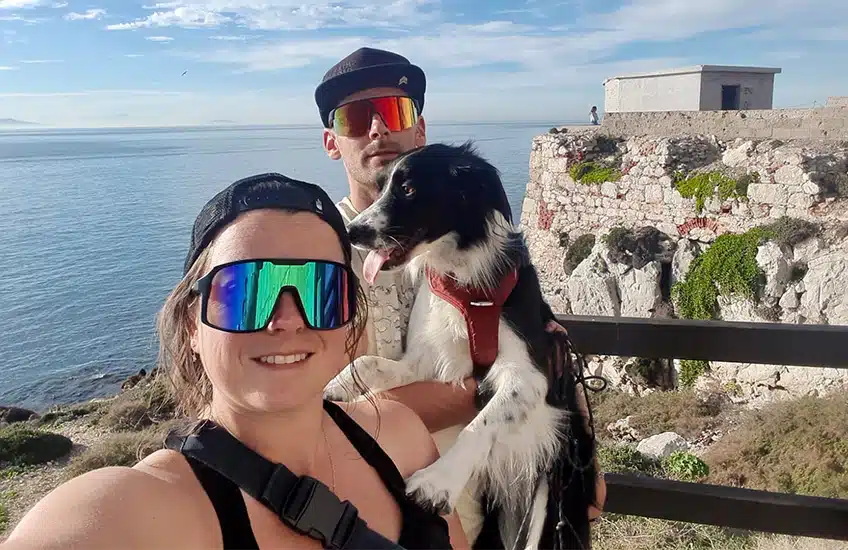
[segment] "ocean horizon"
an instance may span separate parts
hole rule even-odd
[[[217,125],[160,127],[58,128],[31,126],[21,129],[0,128],[0,211],[0,247],[3,251],[6,285],[0,286],[0,324],[0,405],[14,405],[42,411],[53,405],[73,403],[117,393],[123,380],[142,369],[155,367],[157,345],[154,326],[156,314],[169,290],[178,282],[194,216],[209,198],[233,181],[251,174],[273,171],[321,185],[335,201],[348,193],[342,163],[329,160],[321,145],[321,129],[313,125]],[[428,142],[460,143],[472,139],[481,153],[500,170],[515,218],[519,218],[528,177],[529,155],[533,138],[554,126],[574,125],[567,122],[428,123]]]

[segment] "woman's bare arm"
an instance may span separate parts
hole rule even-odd
[[[71,548],[102,549],[140,549],[176,547],[185,548],[202,545],[204,541],[192,541],[193,534],[200,532],[196,527],[196,515],[186,497],[169,484],[140,470],[121,467],[110,467],[89,472],[60,485],[36,504],[21,520],[4,543],[0,543],[1,550],[65,550]]]
[[[474,401],[477,385],[474,377],[468,377],[463,382],[464,387],[437,381],[420,381],[382,392],[381,397],[399,402],[413,410],[428,429],[431,434],[459,424],[465,424],[471,421],[478,412]]]

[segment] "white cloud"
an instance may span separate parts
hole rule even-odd
[[[59,2],[55,2],[50,6],[53,8],[60,9],[68,6],[68,2],[60,1]]]
[[[12,66],[0,66],[0,71],[9,71],[16,70],[19,68]]]
[[[97,8],[93,9],[88,9],[85,13],[71,12],[64,16],[64,19],[71,21],[84,20],[94,20],[99,19],[106,15],[106,9]]]
[[[191,6],[182,6],[170,11],[158,11],[146,18],[127,23],[108,25],[106,30],[124,30],[154,27],[169,27],[174,26],[178,27],[193,28],[216,27],[231,20],[217,12]]]
[[[30,8],[35,7],[42,4],[42,0],[0,0],[0,9],[15,9]]]
[[[169,42],[174,40],[173,37],[165,36],[148,36],[144,38],[149,41],[160,42]]]
[[[95,90],[70,91],[48,92],[0,92],[0,99],[24,98],[28,99],[37,98],[72,97],[122,96],[141,96],[145,97],[150,96],[161,96],[184,97],[191,96],[193,92],[151,89],[99,89]]]
[[[216,27],[229,22],[252,29],[266,30],[325,29],[335,27],[389,27],[399,25],[419,26],[433,20],[433,8],[439,6],[439,0],[390,0],[384,3],[379,3],[368,0],[350,0],[343,2],[328,0],[306,3],[299,0],[182,0],[155,4],[147,9],[157,10],[147,17],[106,27],[111,30],[124,30],[140,28],[178,26],[187,28]]]
[[[144,57],[144,54],[138,54],[131,53],[127,54],[124,54],[124,57],[131,58],[137,58]]]
[[[215,35],[208,37],[213,40],[224,41],[245,41],[254,38],[253,36],[241,35]]]
[[[62,63],[64,60],[48,59],[34,59],[32,60],[21,60],[20,63],[25,64],[43,64],[58,63]]]

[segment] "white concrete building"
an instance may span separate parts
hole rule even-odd
[[[774,75],[781,72],[780,68],[704,65],[656,72],[612,77],[605,81],[605,112],[676,111],[700,111],[754,109],[772,109],[773,99]]]

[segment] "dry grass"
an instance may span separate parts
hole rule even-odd
[[[65,469],[65,479],[71,479],[92,470],[109,466],[132,466],[145,456],[164,447],[164,439],[175,420],[134,432],[120,432],[110,434],[87,449],[81,454],[73,458]]]
[[[637,430],[642,438],[666,431],[674,431],[691,440],[705,430],[717,430],[725,434],[718,442],[711,445],[702,457],[711,469],[705,482],[780,492],[848,498],[848,390],[823,398],[807,397],[795,400],[770,404],[757,411],[743,410],[718,399],[702,401],[690,390],[653,393],[643,397],[632,397],[619,392],[602,392],[591,397],[599,439],[605,440],[601,446],[600,457],[605,470],[666,477],[657,462],[639,457],[632,446],[611,445],[606,425],[631,415],[630,426]],[[848,550],[848,543],[821,539],[769,535],[640,517],[605,514],[594,528],[594,550]]]
[[[606,425],[631,415],[630,426],[637,430],[642,438],[673,430],[685,438],[694,438],[707,429],[713,428],[721,424],[725,417],[724,413],[733,409],[719,399],[701,400],[692,390],[657,392],[639,397],[629,395],[622,392],[608,390],[591,395],[594,419],[598,437],[602,439],[608,437]]]
[[[779,535],[771,535],[723,528],[712,526],[683,523],[649,518],[643,518],[605,514],[593,529],[593,550],[848,550],[848,543],[840,541]]]
[[[758,411],[745,411],[738,427],[711,447],[703,457],[710,467],[712,472],[707,482],[780,492],[842,498],[848,498],[848,391],[843,391],[824,398],[805,397],[796,400],[772,404]]]

